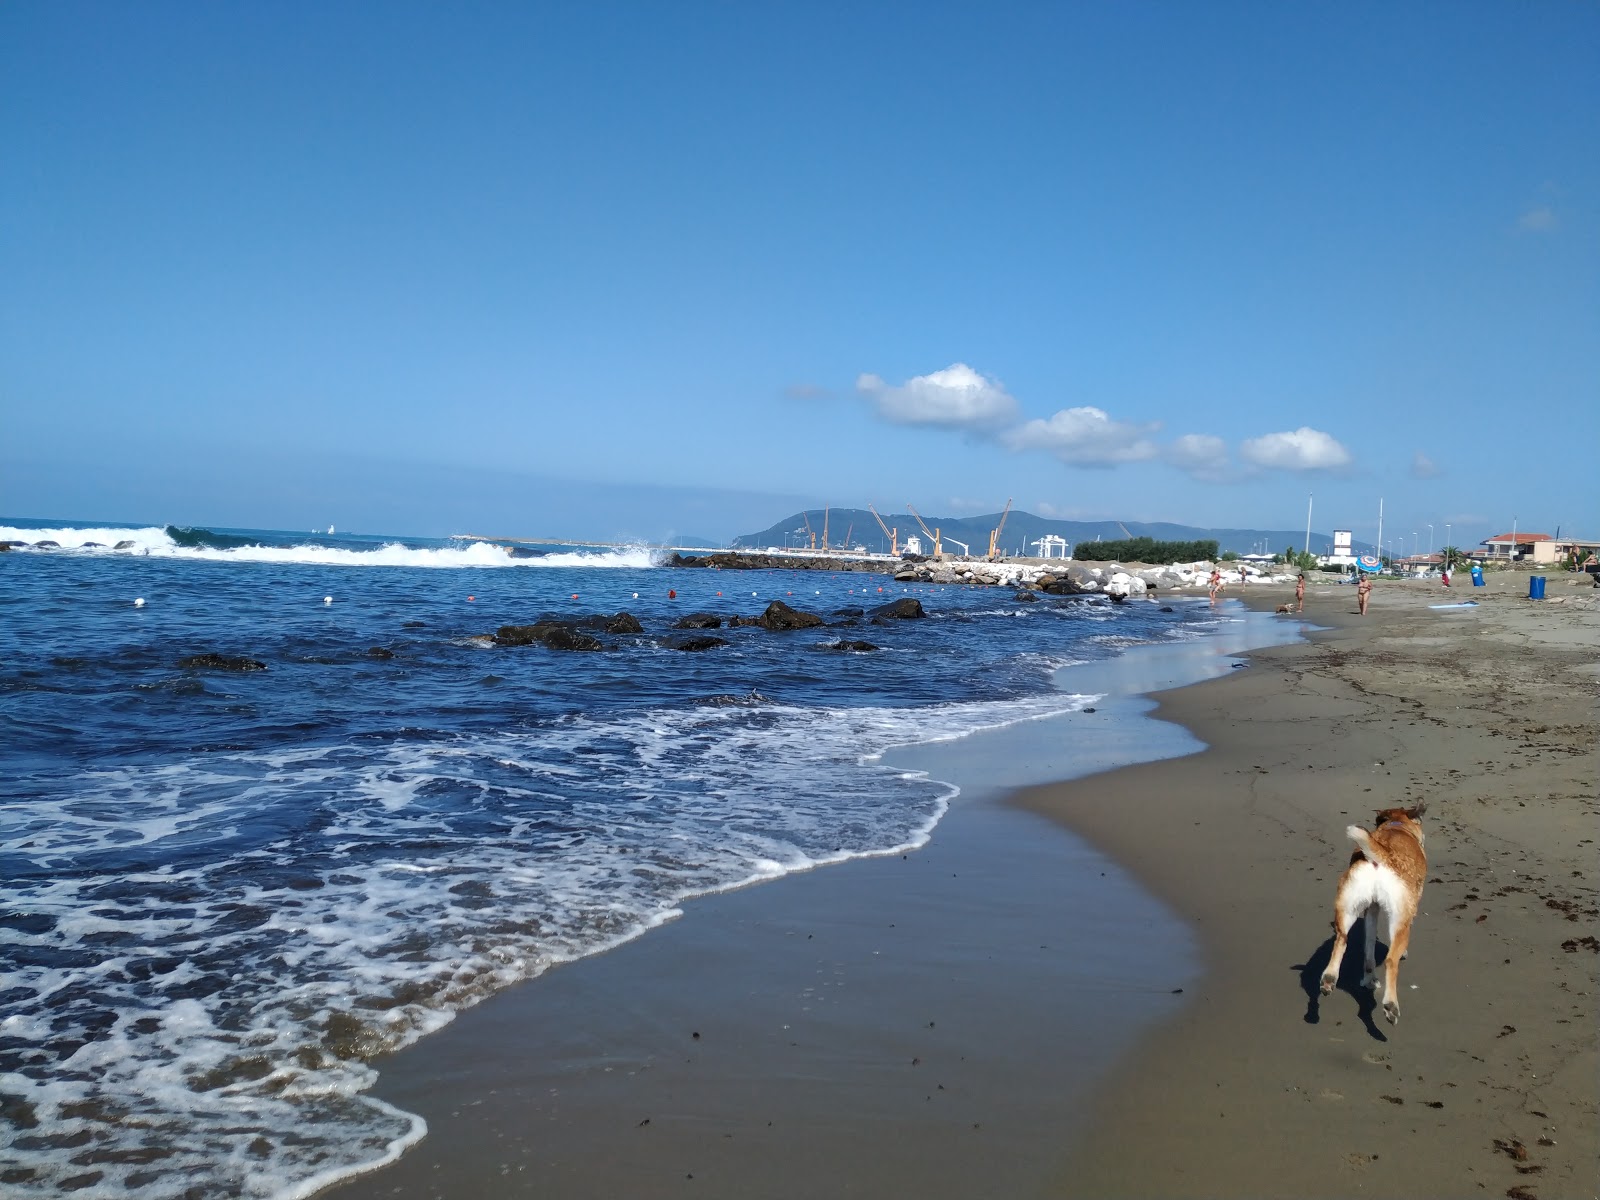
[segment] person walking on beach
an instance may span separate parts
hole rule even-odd
[[[1222,577],[1219,567],[1214,567],[1209,579],[1210,604],[1214,607],[1223,586]]]
[[[1304,573],[1301,573],[1298,577],[1296,584],[1296,589],[1295,593],[1296,597],[1297,611],[1303,613],[1306,582]]]
[[[1363,574],[1357,586],[1358,610],[1359,615],[1366,615],[1368,606],[1369,595],[1372,589],[1372,581],[1370,575]]]

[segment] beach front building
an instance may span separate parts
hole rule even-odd
[[[1534,563],[1555,561],[1554,541],[1548,533],[1517,532],[1501,534],[1483,541],[1484,552],[1477,556],[1491,562],[1529,561]]]
[[[1554,564],[1565,560],[1574,553],[1581,560],[1600,548],[1600,541],[1584,539],[1566,538],[1556,539],[1545,533],[1519,533],[1502,534],[1483,541],[1484,551],[1474,556],[1492,562],[1525,562],[1533,564]]]

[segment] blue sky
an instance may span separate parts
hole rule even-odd
[[[1382,496],[1388,533],[1451,524],[1458,543],[1518,526],[1600,535],[1594,450],[1600,438],[1600,8],[1589,4],[396,4],[37,4],[0,7],[0,324],[0,513],[22,516],[408,532],[730,535],[762,527],[806,502],[970,514],[1016,505],[1044,515],[1296,529],[1314,492],[1317,525],[1372,537]]]

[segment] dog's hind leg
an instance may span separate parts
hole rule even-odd
[[[1386,1020],[1391,1024],[1397,1024],[1400,1013],[1398,998],[1398,976],[1399,964],[1407,949],[1411,930],[1411,920],[1394,919],[1390,933],[1389,947],[1385,963],[1385,983],[1383,997],[1383,1009]]]
[[[1343,957],[1347,948],[1349,931],[1360,914],[1358,908],[1349,901],[1342,887],[1336,901],[1334,919],[1335,938],[1329,961],[1320,982],[1321,995],[1330,995],[1336,985]]]
[[[1375,956],[1376,952],[1377,930],[1381,911],[1379,906],[1375,903],[1368,906],[1362,918],[1364,929],[1364,950],[1362,986],[1376,990],[1378,979]]]

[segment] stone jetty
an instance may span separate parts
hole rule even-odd
[[[888,575],[898,582],[999,587],[1058,595],[1106,595],[1117,601],[1155,591],[1205,589],[1212,570],[1220,564],[1225,584],[1294,581],[1294,573],[1273,573],[1249,564],[1200,562],[1166,565],[1050,559],[1008,559],[995,562],[974,558],[930,558],[908,554],[901,559],[788,555],[721,551],[701,556],[674,555],[667,566],[727,570],[820,570],[832,572],[862,572]]]

